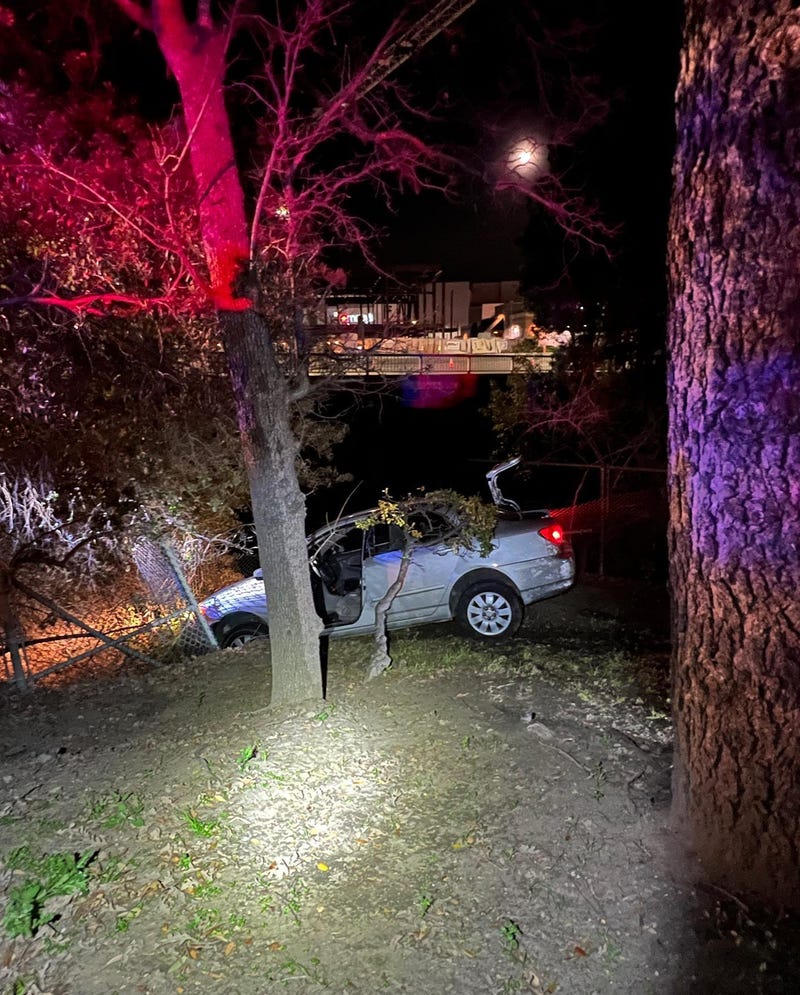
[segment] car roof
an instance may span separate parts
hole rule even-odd
[[[497,477],[505,471],[517,466],[521,461],[519,455],[493,466],[486,476],[493,502],[502,512],[505,501],[497,483]],[[339,528],[353,526],[358,522],[375,514],[378,510],[376,506],[338,518],[334,521],[318,527],[306,537],[309,541],[314,537]],[[547,514],[546,510],[542,509],[538,514]]]
[[[310,539],[316,536],[339,528],[351,526],[364,519],[369,517],[377,512],[378,508],[370,508],[338,518],[334,521],[318,527],[307,537]]]

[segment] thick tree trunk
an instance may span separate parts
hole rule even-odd
[[[319,640],[323,626],[314,608],[305,537],[305,500],[298,483],[295,460],[297,445],[290,423],[290,410],[286,384],[274,357],[268,329],[256,311],[226,312],[220,318],[233,384],[250,485],[256,530],[268,601],[272,676],[272,703],[284,703],[323,698]]]
[[[314,610],[305,539],[305,502],[296,477],[296,444],[290,425],[290,409],[285,380],[276,362],[268,329],[239,285],[249,260],[249,240],[242,185],[236,166],[223,87],[228,36],[224,25],[188,22],[181,0],[152,0],[152,26],[163,53],[179,85],[188,136],[188,150],[197,189],[198,212],[209,276],[209,291],[216,309],[232,378],[268,602],[272,672],[272,702],[283,703],[323,697],[319,640],[322,625]]]
[[[677,101],[678,139],[669,245],[671,283],[670,372],[671,579],[674,615],[673,706],[677,740],[673,808],[713,881],[780,904],[800,905],[800,366],[800,17],[792,0],[719,2],[687,0],[685,38]]]

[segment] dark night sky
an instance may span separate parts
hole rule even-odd
[[[617,239],[609,245],[611,257],[581,249],[571,257],[555,225],[510,195],[494,195],[478,174],[464,181],[462,202],[447,203],[436,193],[404,198],[396,215],[384,217],[390,234],[382,248],[385,262],[440,264],[450,279],[489,280],[524,277],[530,286],[545,286],[558,278],[568,257],[575,293],[601,293],[622,302],[620,319],[638,328],[657,350],[664,336],[666,226],[673,145],[673,103],[680,45],[680,4],[675,0],[655,4],[644,27],[639,3],[634,0],[595,0],[568,5],[575,14],[591,13],[598,28],[584,37],[583,50],[545,63],[548,69],[565,73],[570,67],[593,75],[598,93],[608,100],[608,113],[574,148],[564,150],[560,162],[572,183],[597,203],[608,226],[621,226]],[[444,89],[452,92],[454,138],[464,142],[463,157],[472,167],[486,161],[496,137],[513,133],[515,123],[536,117],[536,85],[521,42],[514,50],[523,64],[505,63],[497,55],[513,48],[506,43],[513,24],[508,17],[496,24],[491,0],[479,0],[452,36],[440,38],[408,68],[408,76],[438,95]],[[368,427],[351,438],[355,479],[364,481],[355,503],[376,498],[381,487],[455,486],[469,493],[482,492],[482,475],[490,464],[495,442],[489,421],[479,414],[490,386],[483,382],[474,401],[436,410],[410,410],[400,401],[385,402],[382,412],[369,412]],[[370,452],[369,471],[364,468],[363,451]]]
[[[493,279],[518,277],[525,258],[532,283],[548,284],[562,266],[562,239],[523,200],[509,194],[495,194],[477,173],[485,172],[494,149],[523,122],[535,120],[544,100],[538,88],[537,68],[544,70],[551,107],[564,107],[564,119],[576,110],[565,91],[570,71],[592,81],[593,90],[608,103],[608,114],[573,146],[557,153],[557,169],[566,174],[568,183],[597,205],[604,222],[622,228],[611,248],[620,267],[631,269],[631,280],[642,281],[642,267],[663,266],[673,135],[673,96],[678,63],[681,6],[679,0],[664,0],[648,9],[646,26],[637,0],[596,0],[566,4],[581,30],[573,35],[560,3],[536,3],[544,29],[521,13],[516,23],[513,12],[499,20],[491,0],[479,1],[403,71],[403,77],[421,86],[424,93],[447,102],[444,117],[453,140],[447,148],[476,172],[460,184],[460,201],[448,203],[434,193],[403,199],[395,216],[385,216],[390,237],[383,243],[382,258],[388,262],[429,262],[442,265],[447,275],[456,279]],[[547,48],[553,37],[563,42],[563,51],[554,56]],[[530,38],[538,45],[538,67],[530,50]],[[527,252],[521,245],[527,230]]]
[[[672,145],[673,95],[679,48],[680,0],[661,0],[648,8],[644,24],[640,0],[532,0],[500,5],[493,0],[478,0],[448,28],[439,34],[393,75],[398,83],[408,88],[411,101],[432,115],[425,135],[465,167],[451,170],[458,196],[449,202],[436,193],[400,197],[392,214],[374,195],[355,199],[354,204],[387,231],[378,255],[383,263],[427,263],[442,266],[450,279],[516,278],[525,262],[530,283],[547,285],[562,268],[563,242],[544,218],[517,197],[493,194],[488,172],[508,137],[543,119],[546,104],[560,123],[575,119],[586,107],[573,94],[570,76],[586,81],[595,95],[608,103],[608,114],[573,145],[554,156],[557,171],[566,173],[568,184],[596,202],[606,223],[624,225],[614,249],[622,263],[635,260],[630,281],[641,282],[640,267],[658,265],[662,261]],[[136,44],[119,42],[108,61],[113,83],[138,90],[140,109],[163,116],[174,93],[160,71],[142,73],[142,58],[155,58],[152,42],[138,32]],[[390,0],[373,7],[370,0],[357,0],[352,26],[332,33],[333,53],[345,49],[357,59],[359,50],[410,0]],[[157,86],[140,90],[148,80]]]

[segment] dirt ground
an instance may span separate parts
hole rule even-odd
[[[395,668],[369,684],[362,679],[370,645],[363,639],[331,643],[326,703],[293,713],[268,709],[268,642],[149,671],[75,675],[25,696],[0,691],[0,989],[3,995],[200,995],[260,995],[284,990],[297,993],[511,993],[786,993],[800,990],[797,925],[703,884],[669,826],[671,735],[666,713],[667,615],[664,591],[589,581],[532,611],[518,637],[502,650],[477,648],[444,625],[393,637]],[[73,893],[56,895],[66,873]]]

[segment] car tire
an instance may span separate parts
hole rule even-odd
[[[520,597],[510,585],[501,581],[484,580],[467,588],[461,596],[456,606],[455,619],[461,630],[474,639],[486,642],[501,642],[514,636],[522,623],[523,609]]]
[[[256,618],[250,619],[241,619],[226,623],[225,619],[221,620],[215,628],[215,633],[220,649],[238,648],[256,639],[266,638],[268,634],[268,625]]]

